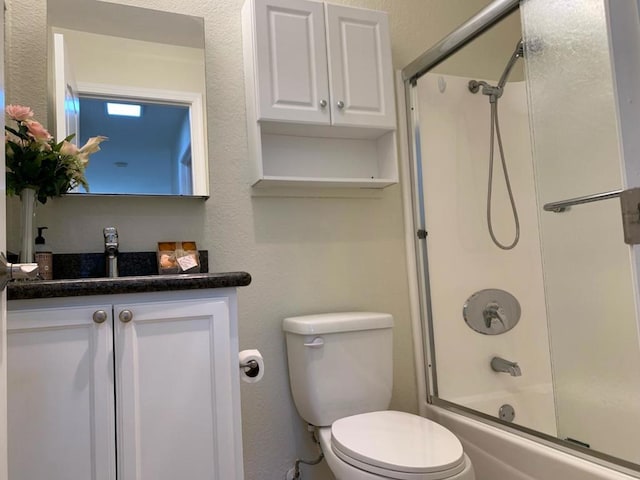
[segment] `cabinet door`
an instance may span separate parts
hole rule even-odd
[[[303,0],[268,0],[255,2],[255,37],[254,41],[257,83],[258,106],[257,119],[300,123],[329,124],[330,118],[326,44],[323,3]]]
[[[113,363],[111,305],[74,307],[8,311],[8,436],[9,480],[39,479],[56,480],[115,480],[115,441]],[[101,323],[94,322],[93,317],[95,311],[104,311],[104,317],[96,317]]]
[[[330,88],[332,95],[331,110],[333,125],[365,126],[389,129],[396,129],[396,119],[389,31],[387,15],[383,12],[359,9],[326,4],[328,54],[330,69]]]
[[[115,305],[115,341],[118,444],[118,480],[174,480],[178,479],[219,480],[241,480],[237,468],[240,451],[236,441],[240,428],[231,394],[238,379],[238,356],[232,354],[230,342],[229,305],[226,299],[219,299]]]

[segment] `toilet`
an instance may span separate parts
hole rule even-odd
[[[291,390],[297,410],[304,420],[318,428],[317,436],[328,465],[337,480],[475,480],[472,464],[455,435],[437,423],[416,415],[388,410],[392,392],[392,336],[393,318],[390,314],[365,312],[348,312],[290,317],[282,321],[286,339]]]

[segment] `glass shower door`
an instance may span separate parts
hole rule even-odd
[[[638,79],[638,3],[601,0],[524,0],[521,7],[526,45],[526,66],[541,244],[558,436],[637,464],[640,460],[640,345],[638,338],[638,287],[637,248],[624,245],[619,199],[615,198],[573,206],[562,212],[544,211],[543,204],[640,186],[638,148],[640,123],[632,120],[637,116],[633,81]]]

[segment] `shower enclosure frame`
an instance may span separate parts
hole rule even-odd
[[[526,427],[506,422],[494,417],[440,398],[438,394],[434,338],[427,247],[428,237],[423,199],[424,193],[422,182],[422,160],[417,85],[418,79],[519,8],[522,0],[495,0],[400,71],[398,82],[403,88],[404,100],[399,109],[399,114],[406,122],[407,149],[403,152],[408,164],[403,175],[403,182],[411,187],[404,192],[407,252],[413,252],[413,258],[408,260],[409,274],[414,276],[415,282],[410,287],[412,298],[415,356],[418,364],[417,381],[419,390],[426,393],[426,403],[471,418],[567,453],[634,477],[640,477],[639,465],[610,455],[588,449]],[[640,93],[634,92],[632,79],[640,81],[640,68],[614,79],[618,89],[640,103]],[[640,113],[620,105],[619,123],[640,122]],[[616,65],[616,44],[622,46],[628,39],[623,33],[614,31],[611,35],[614,63]],[[630,145],[623,140],[621,144],[623,153],[634,153],[638,151],[638,145]],[[628,180],[638,182],[637,172],[627,171]],[[623,12],[615,13],[619,25],[627,20]],[[624,30],[628,34],[634,27],[626,23]],[[424,402],[420,400],[421,414],[426,414]],[[639,258],[638,247],[634,247],[635,258]],[[631,32],[640,40],[638,32]]]

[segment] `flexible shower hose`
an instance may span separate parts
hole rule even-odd
[[[499,125],[498,114],[498,99],[491,103],[491,130],[489,172],[488,179],[487,208],[487,220],[488,228],[491,238],[495,245],[504,250],[509,250],[514,248],[519,241],[520,231],[519,218],[513,195],[504,153]],[[496,237],[493,230],[491,211],[491,203],[493,182],[494,145],[495,141],[496,136],[506,185],[512,209],[515,226],[515,237],[511,244],[507,245],[501,243]]]

